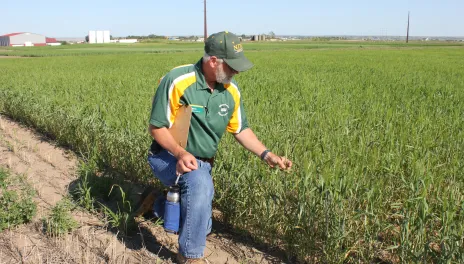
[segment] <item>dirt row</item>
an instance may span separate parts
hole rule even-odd
[[[52,207],[64,197],[69,195],[69,187],[71,183],[77,180],[76,172],[78,165],[78,157],[71,151],[58,147],[46,138],[0,114],[0,166],[8,169],[12,175],[24,175],[29,183],[36,191],[37,214],[31,223],[0,233],[0,263],[175,263],[175,256],[177,252],[177,236],[166,233],[161,226],[156,225],[149,221],[138,221],[138,233],[132,237],[118,237],[114,230],[110,231],[104,221],[95,215],[81,209],[72,210],[73,218],[79,223],[79,227],[71,233],[59,238],[52,238],[45,235],[42,229],[42,219],[48,215]],[[216,232],[208,237],[206,255],[212,263],[282,263],[280,259],[256,249],[252,244],[221,232]]]

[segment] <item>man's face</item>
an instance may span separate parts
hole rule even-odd
[[[234,75],[238,74],[238,72],[234,70],[225,62],[220,63],[218,62],[216,69],[216,81],[219,83],[225,84],[229,84],[231,81]]]

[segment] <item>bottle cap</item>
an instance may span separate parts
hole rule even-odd
[[[177,185],[173,186],[171,186],[169,190],[169,192],[178,193],[180,192],[180,187]]]

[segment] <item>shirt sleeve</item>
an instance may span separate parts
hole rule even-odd
[[[169,118],[170,113],[169,104],[169,91],[172,84],[172,79],[167,75],[160,80],[159,85],[156,91],[152,104],[152,108],[149,123],[154,126],[159,128],[164,127],[168,128],[171,126]]]
[[[227,126],[227,131],[231,133],[237,134],[249,127],[245,112],[243,105],[243,101],[237,86],[235,84],[232,86],[235,86],[236,92],[232,92],[232,94],[234,98],[235,104],[234,111],[231,117]],[[235,90],[230,90],[233,91]]]

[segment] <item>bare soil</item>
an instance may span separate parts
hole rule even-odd
[[[24,175],[29,183],[36,191],[35,201],[38,207],[37,214],[32,222],[0,233],[0,263],[176,263],[175,258],[177,251],[177,236],[166,233],[162,227],[156,225],[149,221],[138,221],[138,233],[132,237],[119,237],[113,232],[109,230],[103,221],[96,215],[84,210],[74,210],[71,215],[80,223],[76,231],[59,238],[52,238],[45,235],[42,229],[42,219],[48,215],[52,207],[64,197],[69,195],[69,187],[71,183],[77,180],[76,170],[78,165],[78,158],[73,152],[59,147],[49,140],[36,132],[17,123],[4,116],[0,115],[0,167],[5,167],[14,175]],[[216,232],[209,236],[205,253],[211,263],[283,263],[281,259],[258,249],[250,242],[226,233]]]

